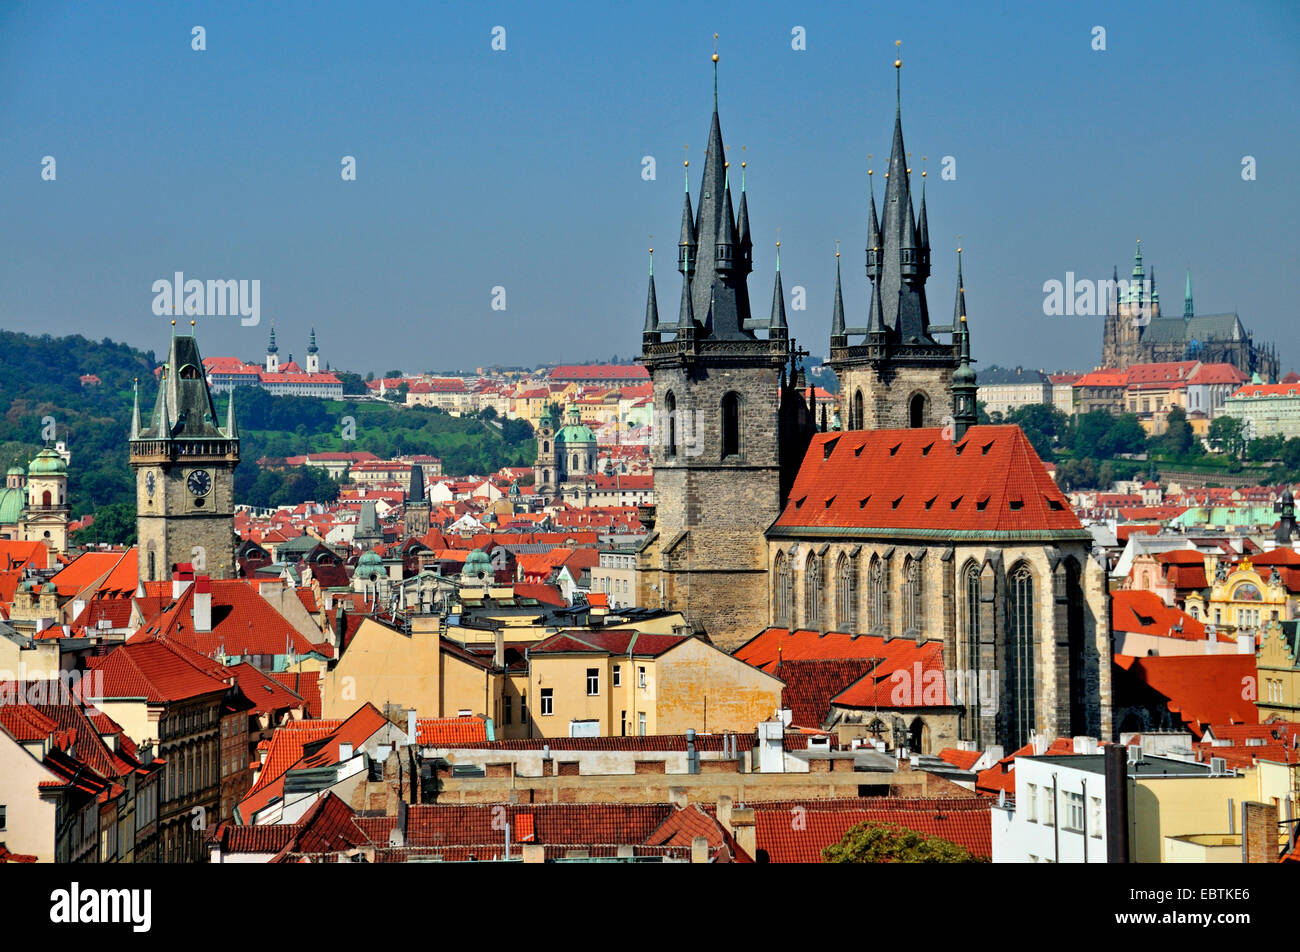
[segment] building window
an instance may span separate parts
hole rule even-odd
[[[1037,802],[1038,794],[1038,788],[1036,784],[1030,783],[1026,785],[1026,821],[1031,822],[1038,823],[1038,806]]]
[[[815,553],[810,553],[806,562],[804,582],[804,627],[808,629],[818,629],[820,625],[821,575],[821,558]]]
[[[646,669],[645,666],[638,666],[638,686],[642,689],[646,689],[647,685]]]
[[[621,710],[620,727],[620,736],[626,736],[627,732],[627,714],[626,710]]]
[[[723,397],[721,406],[722,442],[721,454],[723,459],[740,454],[740,403],[739,396],[733,392],[729,392]]]
[[[1090,797],[1089,830],[1089,835],[1094,838],[1101,838],[1103,834],[1103,826],[1102,803],[1100,798],[1096,797]]]
[[[836,625],[841,632],[856,632],[856,562],[850,559],[847,554],[841,553],[837,566],[837,614]]]
[[[1063,792],[1066,810],[1063,819],[1063,829],[1076,832],[1082,832],[1084,820],[1084,801],[1082,793]]]
[[[964,573],[964,608],[963,615],[966,676],[970,678],[970,690],[965,692],[974,696],[963,698],[968,708],[974,710],[979,704],[977,673],[980,667],[980,656],[979,647],[981,624],[980,608],[981,590],[979,565],[971,562]],[[964,678],[958,678],[958,685],[963,685]]]
[[[6,830],[7,818],[7,807],[4,805],[0,805],[0,831]]]
[[[909,556],[904,565],[904,585],[902,594],[903,630],[905,635],[920,631],[922,623],[922,578],[919,560]]]
[[[1044,786],[1042,790],[1043,794],[1043,823],[1048,826],[1055,826],[1055,802],[1052,789],[1048,787]]]
[[[526,724],[528,719],[527,698],[526,692],[521,692],[520,703],[520,724]]]
[[[1034,728],[1035,681],[1034,672],[1034,592],[1033,577],[1028,567],[1022,564],[1010,574],[1010,641],[1013,654],[1011,678],[1014,697],[1009,700],[1013,731],[1012,738],[1013,748],[1018,748],[1028,742]]]
[[[646,736],[647,730],[646,712],[638,712],[638,736]]]
[[[666,455],[674,458],[677,454],[677,437],[676,424],[677,412],[675,396],[670,390],[666,396],[664,409],[666,418],[667,439],[666,446]]]
[[[511,696],[507,694],[503,696],[503,722],[506,726],[512,724],[512,714],[513,700]]]
[[[877,556],[873,556],[870,564],[869,581],[870,629],[873,633],[888,636],[890,632],[890,612],[889,607],[888,572],[885,562]]]
[[[774,622],[778,627],[792,628],[793,624],[791,608],[793,587],[792,570],[790,562],[783,553],[778,552],[775,559],[775,613]]]
[[[599,668],[588,668],[586,671],[586,676],[587,692],[588,696],[599,696]]]
[[[854,430],[859,430],[863,429],[864,414],[862,392],[858,388],[853,397],[852,409],[850,416],[850,424],[849,429]]]
[[[549,716],[553,714],[553,689],[547,688],[541,689],[541,716]]]
[[[924,426],[924,421],[926,405],[925,395],[921,394],[916,394],[911,398],[909,406],[909,424],[910,428],[920,428]]]
[[[616,688],[621,687],[621,665],[615,663],[612,670],[612,686]]]

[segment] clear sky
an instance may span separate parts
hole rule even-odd
[[[982,364],[1091,368],[1100,360],[1100,317],[1044,317],[1044,281],[1126,274],[1139,236],[1167,312],[1182,313],[1184,270],[1190,267],[1199,314],[1236,310],[1256,336],[1280,344],[1284,370],[1298,367],[1296,249],[1300,218],[1300,3],[1271,3],[781,4],[637,3],[0,3],[0,327],[113,338],[162,352],[169,320],[153,314],[153,281],[173,276],[261,281],[261,326],[219,316],[199,321],[203,353],[260,359],[274,317],[282,354],[302,360],[310,325],[334,369],[414,371],[627,356],[639,350],[650,236],[655,235],[660,313],[672,320],[680,293],[675,243],[680,220],[683,145],[689,144],[695,193],[711,111],[713,32],[720,33],[720,117],[733,164],[743,145],[756,250],[750,292],[756,313],[768,311],[778,226],[785,289],[805,288],[807,310],[788,310],[793,334],[817,355],[827,351],[836,238],[842,243],[848,323],[865,324],[868,152],[880,195],[894,117],[894,40],[903,40],[902,112],[914,172],[925,154],[934,268],[927,290],[934,319],[950,318],[960,233],[974,354]],[[341,179],[344,155],[356,157],[356,181]],[[206,51],[192,50],[193,26],[205,27]],[[955,180],[940,178],[942,156],[955,158]],[[43,156],[55,157],[55,181],[42,180]],[[1242,180],[1243,156],[1254,156],[1256,179]],[[491,308],[495,286],[506,288],[505,311]],[[656,158],[656,178],[643,179],[643,156]],[[492,50],[495,26],[505,27],[505,51]],[[804,27],[806,50],[792,49],[794,28]],[[1095,26],[1105,28],[1105,51],[1093,50]]]

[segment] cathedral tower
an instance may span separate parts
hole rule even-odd
[[[925,287],[931,268],[928,220],[923,187],[918,218],[913,207],[909,163],[901,128],[901,60],[896,60],[896,115],[883,204],[883,218],[878,218],[875,200],[871,191],[865,270],[871,284],[868,325],[864,328],[846,328],[838,295],[832,326],[829,363],[839,377],[846,427],[850,430],[942,426],[953,412],[952,376],[960,361],[960,335],[956,316],[952,326],[931,325]],[[952,333],[951,344],[934,340],[934,333]],[[849,337],[861,336],[861,343],[850,344]]]
[[[153,581],[167,579],[176,563],[193,563],[196,571],[218,578],[234,577],[233,472],[239,461],[239,441],[231,393],[224,427],[218,425],[218,416],[204,373],[196,337],[173,335],[167,361],[163,366],[154,411],[147,424],[142,422],[137,392],[130,437],[130,463],[136,474],[139,579]]]
[[[653,275],[650,280],[640,360],[651,374],[656,412],[652,450],[656,504],[649,533],[638,555],[638,604],[676,609],[723,648],[739,644],[766,626],[768,607],[764,532],[782,511],[784,483],[791,479],[812,435],[811,418],[801,395],[787,383],[787,368],[795,358],[788,335],[778,273],[771,317],[753,319],[746,280],[752,268],[752,240],[743,181],[737,218],[717,110],[717,57],[714,53],[714,105],[697,205],[693,209],[689,191],[689,167],[678,250],[683,289],[676,323],[659,323]]]

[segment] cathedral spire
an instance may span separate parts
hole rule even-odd
[[[742,173],[741,196],[737,220],[737,237],[738,267],[743,275],[747,275],[752,272],[752,237],[749,220],[745,183],[746,161],[741,161]]]
[[[135,440],[139,438],[141,427],[141,421],[139,399],[139,381],[137,376],[134,382],[134,401],[130,439]]]
[[[831,335],[831,346],[846,346],[846,327],[843,303],[840,262],[840,253],[837,246],[836,255],[836,282],[834,296]]]
[[[953,319],[953,324],[954,328],[958,327],[964,318],[966,312],[966,308],[964,296],[964,281],[962,271],[962,249],[959,247],[957,251],[958,257],[958,264],[957,289]]]
[[[962,275],[961,248],[958,247],[958,286],[956,298],[954,323],[959,362],[952,378],[954,432],[953,440],[961,440],[968,427],[976,425],[978,421],[977,398],[977,377],[971,365],[969,335],[964,294],[964,279]]]
[[[866,274],[870,280],[875,281],[879,278],[880,270],[880,229],[874,197],[873,170],[868,168],[870,203],[870,216],[867,255]]]
[[[645,323],[643,330],[643,342],[648,343],[658,343],[660,339],[659,330],[659,318],[657,306],[657,300],[653,269],[653,257],[654,249],[650,248],[649,279]]]
[[[693,212],[689,190],[689,160],[684,160],[686,180],[683,214],[679,244],[679,271],[688,278],[694,273],[696,262],[696,250],[695,231],[693,221]]]
[[[926,207],[925,186],[926,171],[922,170],[922,197],[918,228],[918,274],[923,279],[928,278],[930,271],[930,246],[927,211]]]
[[[1193,297],[1190,279],[1190,269],[1187,269],[1186,275],[1184,305],[1183,315],[1185,319],[1189,319],[1194,316],[1194,306]]]
[[[238,433],[234,410],[234,402],[235,388],[232,387],[229,395],[227,407],[227,415],[225,431],[225,436],[229,439],[238,439]]]
[[[784,302],[784,298],[780,267],[780,241],[776,245],[776,267],[773,296],[769,325],[770,337],[774,339],[784,339],[788,334],[788,327]]]

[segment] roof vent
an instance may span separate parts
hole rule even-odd
[[[862,453],[866,445],[865,442],[855,448],[854,453],[855,457],[859,457]]]
[[[836,497],[834,494],[826,499],[825,504],[825,508],[829,509]]]
[[[892,501],[891,508],[897,509],[899,505],[904,497],[901,495]]]
[[[928,455],[928,454],[933,447],[934,443],[932,442],[926,445],[922,448],[922,455],[924,456]]]
[[[1013,499],[1009,501],[1009,508],[1014,511],[1022,509],[1024,504],[1022,499]]]
[[[966,447],[967,443],[964,440],[963,442],[955,444],[954,450],[956,455],[960,456]]]
[[[986,496],[976,502],[976,507],[978,511],[983,511],[986,509],[989,499],[988,495]]]
[[[890,450],[890,455],[894,456],[901,447],[901,442],[892,446]]]
[[[933,504],[937,498],[937,496],[935,496],[926,501],[924,505],[926,510],[930,510],[932,508]]]
[[[823,445],[823,460],[829,459],[840,437],[838,436],[826,441]]]
[[[983,445],[981,449],[983,455],[987,455],[989,451],[993,446],[995,441],[991,441]]]
[[[958,496],[953,499],[950,505],[950,509],[956,510],[958,506],[964,497],[962,496]]]
[[[863,510],[871,497],[870,494],[859,499],[859,508]]]

